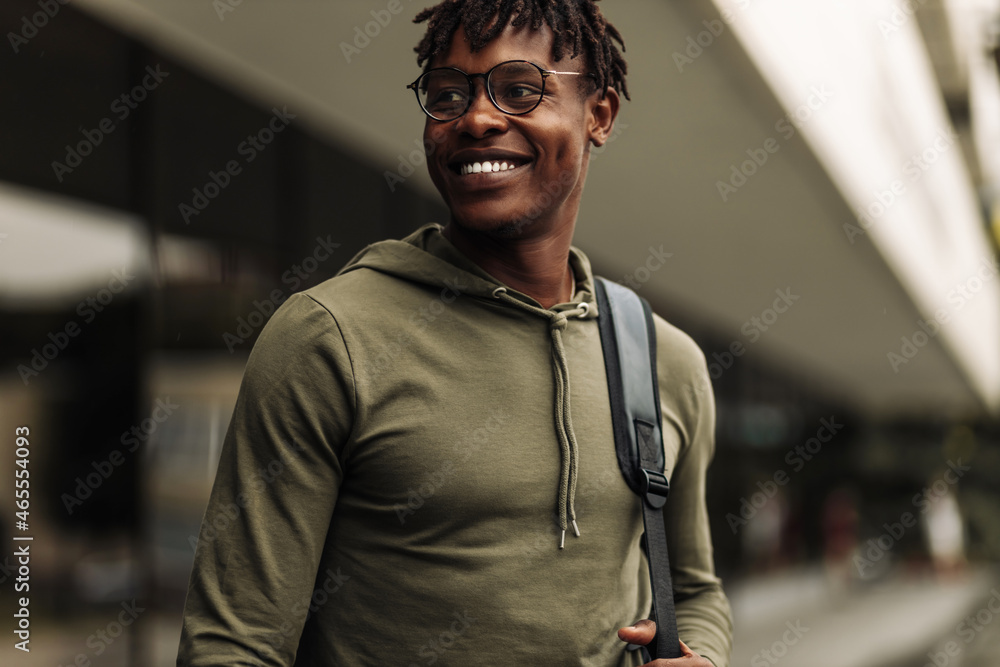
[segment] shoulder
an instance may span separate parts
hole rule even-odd
[[[355,373],[369,361],[383,352],[378,348],[407,327],[408,320],[421,304],[427,304],[427,293],[418,286],[377,270],[361,267],[333,277],[309,289],[293,294],[273,315],[261,334],[251,354],[250,365],[276,365],[276,371],[290,372],[294,369],[308,366],[314,368],[339,367],[338,373]]]
[[[714,395],[705,356],[695,341],[687,334],[662,318],[654,315],[657,343],[657,377],[661,408],[665,426],[664,437],[668,453],[676,457],[683,452],[700,451],[710,458],[714,447],[712,443],[715,415]],[[672,432],[676,434],[676,438],[669,437]]]
[[[332,315],[324,306],[306,292],[292,293],[280,306],[265,325],[251,355],[273,348],[283,349],[287,352],[307,344],[317,344],[328,334],[333,323]]]
[[[403,304],[412,300],[417,301],[427,293],[427,287],[417,282],[408,280],[387,270],[365,266],[355,266],[301,293],[341,322],[365,320],[370,316],[382,321],[388,313],[396,310]]]
[[[705,355],[696,342],[686,333],[658,315],[654,314],[657,348],[657,366],[661,381],[664,375],[671,377],[675,382],[679,379],[703,382],[708,380],[708,371]]]
[[[315,379],[316,369],[333,367],[349,363],[340,329],[335,319],[327,308],[306,292],[299,292],[291,295],[275,312],[264,327],[251,352],[244,377],[245,382],[253,380],[259,383],[281,383],[291,381],[295,378],[301,380],[305,371]]]
[[[338,325],[327,309],[306,293],[300,292],[290,296],[271,317],[251,351],[244,373],[238,405],[243,405],[244,416],[240,418],[259,425],[285,424],[281,428],[292,428],[304,420],[312,423],[326,435],[336,434],[340,441],[347,437],[356,403],[354,365]]]
[[[368,302],[372,297],[383,293],[387,290],[393,291],[400,286],[401,281],[394,277],[367,267],[356,267],[328,279],[301,293],[310,298],[319,305],[332,313],[339,308],[348,308]]]

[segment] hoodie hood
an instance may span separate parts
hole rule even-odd
[[[339,273],[367,268],[408,281],[451,290],[464,295],[496,301],[531,314],[548,322],[554,383],[553,420],[561,452],[561,469],[557,489],[557,509],[561,531],[559,549],[564,548],[566,531],[571,528],[576,536],[581,536],[575,514],[575,501],[579,461],[579,452],[572,424],[570,397],[570,381],[562,333],[573,319],[588,320],[596,319],[598,315],[594,289],[594,280],[589,261],[584,254],[574,247],[570,249],[569,262],[576,278],[573,301],[545,309],[534,299],[502,284],[455,248],[441,233],[442,226],[436,223],[425,225],[404,239],[378,242],[363,249]]]

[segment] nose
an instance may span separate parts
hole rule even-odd
[[[466,113],[458,119],[456,129],[477,138],[481,138],[492,132],[503,132],[507,126],[506,115],[495,106],[491,100],[487,91],[485,77],[473,79],[473,95]]]

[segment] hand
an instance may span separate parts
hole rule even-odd
[[[646,646],[654,639],[656,631],[656,624],[652,620],[644,619],[638,621],[632,626],[619,629],[618,636],[621,640],[629,643]],[[714,667],[711,661],[693,653],[682,640],[680,646],[683,655],[679,658],[669,659],[658,659],[641,666],[644,667]]]

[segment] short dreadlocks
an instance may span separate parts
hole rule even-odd
[[[529,23],[532,30],[538,30],[544,21],[554,33],[553,58],[557,61],[567,54],[574,58],[583,52],[594,71],[598,88],[602,93],[610,85],[626,98],[630,99],[625,79],[627,64],[612,39],[621,45],[621,51],[625,50],[623,39],[617,29],[607,21],[593,0],[445,0],[439,4],[423,10],[414,19],[414,23],[428,22],[427,32],[415,50],[418,55],[418,65],[422,66],[438,54],[447,51],[459,26],[463,27],[473,51],[478,51],[495,38],[509,25],[518,27]]]

